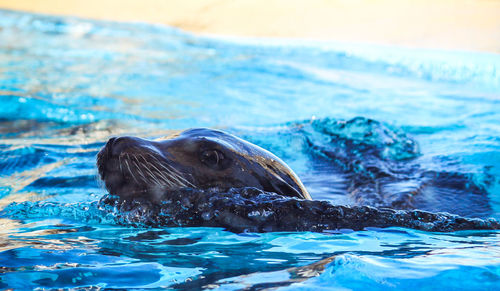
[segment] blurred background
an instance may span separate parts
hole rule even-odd
[[[333,40],[345,42],[387,44],[410,47],[464,50],[476,50],[500,53],[500,1],[496,0],[313,0],[306,1],[296,0],[193,0],[187,1],[165,0],[89,0],[85,1],[73,0],[0,0],[0,8],[60,15],[71,15],[89,18],[123,21],[137,21],[166,24],[196,33],[266,37],[278,37],[323,40]]]

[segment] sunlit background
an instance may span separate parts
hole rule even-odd
[[[362,43],[385,44],[412,47],[436,49],[469,50],[500,53],[500,1],[494,0],[350,0],[194,0],[187,1],[171,0],[87,0],[0,0],[0,7],[4,8],[57,15],[69,15],[106,20],[145,22],[170,25],[195,33],[241,36],[294,38]]]

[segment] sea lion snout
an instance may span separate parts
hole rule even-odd
[[[111,137],[108,141],[105,146],[108,152],[108,156],[118,156],[125,153],[129,152],[137,148],[143,147],[148,145],[152,142],[146,140],[135,137],[127,136],[120,137]]]
[[[104,146],[98,154],[97,159],[97,165],[102,179],[104,180],[106,176],[110,172],[118,171],[120,167],[119,162],[119,156],[124,153],[126,149],[133,148],[136,144],[135,140],[129,137],[111,137]]]
[[[166,157],[158,146],[159,143],[135,137],[125,136],[121,137],[112,137],[108,141],[97,155],[97,165],[100,176],[109,192],[122,198],[126,199],[139,196],[150,199],[157,200],[165,190],[189,187],[195,188],[195,186],[191,181],[191,177],[183,172],[182,167]]]

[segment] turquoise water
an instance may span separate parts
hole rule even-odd
[[[109,288],[210,288],[231,289],[276,287],[310,289],[326,288],[351,289],[497,289],[500,282],[500,231],[466,231],[444,234],[397,228],[344,231],[335,234],[313,233],[235,233],[213,228],[144,228],[118,224],[112,213],[103,213],[95,204],[106,192],[96,177],[95,156],[110,136],[127,134],[151,138],[161,137],[175,130],[202,126],[222,129],[237,134],[277,154],[292,167],[309,190],[313,198],[349,205],[357,204],[348,193],[349,174],[364,174],[369,167],[351,169],[349,164],[339,165],[311,148],[324,146],[333,152],[345,150],[347,156],[375,163],[378,168],[397,165],[405,179],[386,186],[396,194],[420,186],[419,173],[452,173],[467,180],[479,194],[453,188],[435,187],[422,207],[434,211],[444,210],[474,217],[500,217],[500,54],[431,51],[334,43],[316,43],[297,41],[198,37],[167,27],[136,23],[114,23],[0,11],[0,288],[33,289],[102,287]],[[359,145],[379,150],[375,156],[363,151]],[[328,138],[334,136],[346,142],[332,143]]]

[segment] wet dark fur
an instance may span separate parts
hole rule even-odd
[[[234,232],[311,231],[320,232],[344,229],[362,230],[367,227],[387,227],[396,226],[428,231],[445,232],[470,229],[500,229],[500,224],[493,219],[485,220],[474,218],[466,218],[446,213],[433,213],[417,210],[396,210],[385,208],[376,208],[368,206],[337,206],[325,201],[302,200],[262,191],[255,188],[234,188],[224,192],[209,190],[182,189],[165,192],[161,203],[154,203],[148,200],[138,199],[131,202],[121,200],[115,196],[106,196],[101,200],[101,204],[111,205],[117,209],[123,223],[154,226],[193,226],[222,227]]]
[[[188,187],[199,189],[206,189],[215,188],[223,190],[235,187],[251,187],[288,196],[306,199],[311,199],[307,191],[293,171],[282,161],[271,153],[257,146],[229,134],[215,130],[200,128],[185,131],[178,135],[162,141],[153,141],[132,137],[122,137],[110,139],[102,150],[98,153],[97,162],[99,173],[109,192],[119,196],[123,199],[130,199],[140,197],[159,202],[164,189],[175,189]]]
[[[466,229],[498,229],[499,223],[493,220],[471,219],[449,214],[413,210],[407,211],[384,208],[379,209],[368,206],[336,206],[324,201],[310,201],[309,195],[294,173],[278,158],[266,151],[243,140],[222,132],[208,129],[192,129],[164,141],[152,141],[131,137],[111,138],[98,155],[97,163],[100,175],[110,193],[116,195],[106,196],[100,203],[113,206],[120,210],[125,223],[137,223],[155,226],[207,226],[222,227],[236,232],[249,231],[259,232],[276,231],[321,231],[348,228],[356,230],[368,227],[381,227],[398,226],[433,231],[452,231]],[[429,184],[455,180],[460,188],[465,183],[462,176],[454,177],[439,173],[442,179],[435,179],[431,172],[411,171],[405,166],[398,172],[398,164],[394,161],[394,168],[381,169],[365,166],[367,173],[352,173],[352,183],[349,190],[352,196],[368,200],[367,204],[385,206],[380,185],[409,180],[416,175]],[[388,206],[398,208],[413,208],[415,193],[410,193],[401,199],[392,201]],[[343,157],[336,152],[310,144],[310,148],[341,163]],[[351,165],[355,157],[346,157],[345,165]]]
[[[465,173],[447,165],[451,161],[446,157],[437,157],[434,161],[438,170],[425,169],[419,162],[420,153],[417,142],[403,132],[396,129],[392,129],[377,121],[360,117],[349,120],[322,119],[302,122],[290,128],[290,134],[304,140],[304,150],[311,154],[313,160],[325,160],[331,165],[333,170],[344,174],[347,181],[346,190],[347,194],[354,205],[366,205],[399,209],[421,209],[432,212],[443,211],[470,217],[487,217],[493,214],[486,187],[495,181],[494,177],[485,172],[480,183],[474,175]]]

